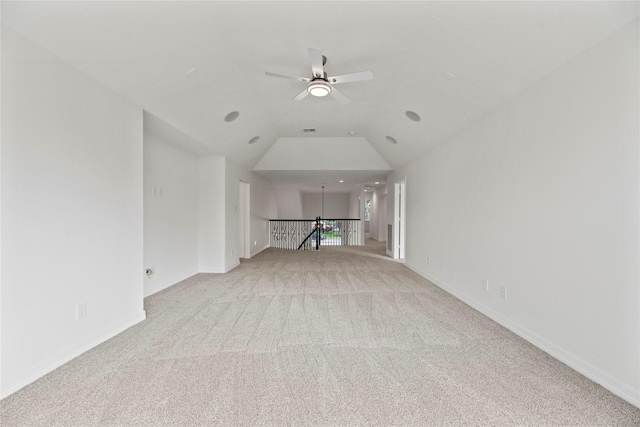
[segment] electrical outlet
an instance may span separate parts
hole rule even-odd
[[[254,246],[257,246],[257,241],[254,241]]]
[[[500,296],[501,298],[506,300],[507,298],[507,288],[503,286],[501,286],[500,289]]]
[[[488,279],[484,281],[484,286],[485,292],[489,293],[489,281]]]
[[[84,318],[87,316],[87,312],[86,303],[81,303],[76,306],[76,319],[79,320]]]
[[[146,268],[145,273],[148,278],[152,278],[154,277],[155,269],[154,267],[148,267],[150,268]]]
[[[430,257],[427,257],[427,265],[430,265],[431,264],[430,259]]]
[[[231,249],[231,256],[234,256],[234,251],[235,250]]]

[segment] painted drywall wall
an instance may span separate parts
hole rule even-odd
[[[406,265],[632,403],[640,407],[639,193],[639,36],[638,20],[576,57],[493,112],[397,172],[396,176],[407,175],[407,238]],[[506,299],[501,298],[501,286],[507,289]]]
[[[360,185],[349,193],[349,214],[348,218],[357,219],[361,219],[358,229],[358,235],[357,240],[359,245],[364,245],[364,214],[363,216],[364,208],[364,186]]]
[[[370,232],[370,237],[375,240],[380,241],[385,241],[386,208],[386,188],[382,188],[368,193],[372,203],[371,209]]]
[[[361,196],[363,192],[362,186],[357,186],[359,187],[353,189],[349,194],[349,218],[362,218],[363,204],[361,201]]]
[[[386,197],[387,201],[386,206],[386,225],[385,223],[386,230],[385,234],[387,239],[386,252],[387,256],[393,256],[393,250],[390,248],[396,240],[397,236],[397,231],[394,226],[393,222],[394,218],[395,190],[395,183],[399,178],[398,174],[402,172],[400,167],[397,172],[395,171],[386,177]],[[389,234],[389,228],[391,228],[391,237]],[[407,177],[403,176],[401,177],[404,179]],[[389,242],[389,240],[393,240],[393,242]]]
[[[303,213],[304,219],[314,219],[318,216],[325,218],[347,218],[349,211],[349,194],[343,194],[315,194],[307,193],[302,195]]]
[[[269,246],[269,219],[278,219],[278,208],[271,184],[264,178],[252,172],[246,175],[244,175],[250,184],[250,211],[251,233],[250,239],[251,251],[251,256],[254,256]]]
[[[373,147],[366,138],[360,137],[280,137],[271,147],[259,161],[253,169],[257,171],[281,170],[355,170],[390,171],[391,167]]]
[[[239,258],[250,258],[251,243],[249,243],[250,235],[250,183],[241,180],[239,183],[239,194],[238,225],[239,234],[238,238]]]
[[[252,172],[248,169],[244,169],[223,157],[205,157],[199,159],[199,242],[200,272],[222,273],[227,272],[239,265],[240,258],[239,249],[239,184],[241,180],[250,184],[250,241],[253,245],[251,250],[252,254],[256,254],[268,246],[268,218],[276,213],[276,207],[271,188],[267,181]]]
[[[199,269],[199,212],[198,169],[199,163],[197,155],[187,151],[173,141],[170,134],[159,135],[149,130],[145,123],[144,145],[144,267],[154,269],[153,277],[144,276],[144,293],[145,297],[198,273]]]
[[[225,223],[228,240],[226,251],[227,256],[226,267],[227,272],[239,264],[240,250],[239,237],[240,219],[239,210],[240,202],[239,198],[241,181],[248,184],[249,196],[249,220],[250,224],[249,229],[250,234],[248,238],[251,256],[254,256],[269,246],[269,219],[276,219],[278,215],[278,209],[275,196],[269,181],[249,169],[243,168],[227,159],[226,168],[226,214],[233,218]]]
[[[1,180],[2,233],[0,334],[1,338],[0,395],[4,397],[76,356],[145,318],[143,307],[143,133],[142,110],[66,63],[3,26],[2,31]],[[76,320],[77,305],[86,303],[86,317]]]
[[[371,237],[378,241],[386,241],[387,221],[386,217],[387,209],[387,204],[386,187],[377,190],[374,194],[375,206],[374,215],[372,219],[372,230]]]
[[[302,207],[302,196],[299,187],[290,185],[278,185],[273,187],[273,192],[277,205],[277,218],[282,219],[304,219]]]
[[[198,170],[199,180],[198,184],[199,200],[198,230],[199,258],[199,271],[203,273],[225,273],[225,246],[226,242],[225,219],[225,157],[210,156],[198,158]],[[237,237],[237,228],[235,232]]]
[[[239,265],[239,241],[238,237],[239,233],[239,184],[242,172],[240,167],[225,158],[225,236],[226,240],[225,255],[225,271],[229,271]]]

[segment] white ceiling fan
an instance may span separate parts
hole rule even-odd
[[[308,83],[307,88],[292,99],[297,100],[301,100],[310,94],[317,97],[321,97],[331,94],[340,104],[347,104],[352,100],[336,89],[333,85],[343,83],[361,81],[373,79],[373,75],[372,71],[366,71],[336,76],[328,77],[324,69],[324,65],[326,62],[326,57],[322,55],[321,51],[309,47],[308,50],[312,72],[312,78],[300,77],[266,71],[265,75],[297,80],[303,82]]]

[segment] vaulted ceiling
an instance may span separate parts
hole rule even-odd
[[[2,23],[44,47],[203,145],[199,152],[223,155],[246,168],[253,168],[279,138],[311,136],[302,129],[315,129],[313,137],[327,138],[364,137],[392,168],[397,168],[486,113],[638,16],[638,2],[490,2],[308,1],[290,2],[198,1],[18,2],[2,1]],[[327,58],[325,69],[330,76],[368,70],[374,72],[374,80],[340,84],[339,89],[353,101],[343,106],[331,97],[291,100],[306,87],[302,82],[265,76],[265,71],[311,77],[307,48],[319,49]],[[236,110],[239,114],[237,120],[225,121],[225,117]],[[418,113],[420,121],[409,120],[406,111]],[[398,143],[389,143],[388,135]]]

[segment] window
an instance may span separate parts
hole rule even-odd
[[[371,201],[372,200],[368,199],[365,201],[364,214],[364,220],[366,221],[370,221],[371,211]]]

